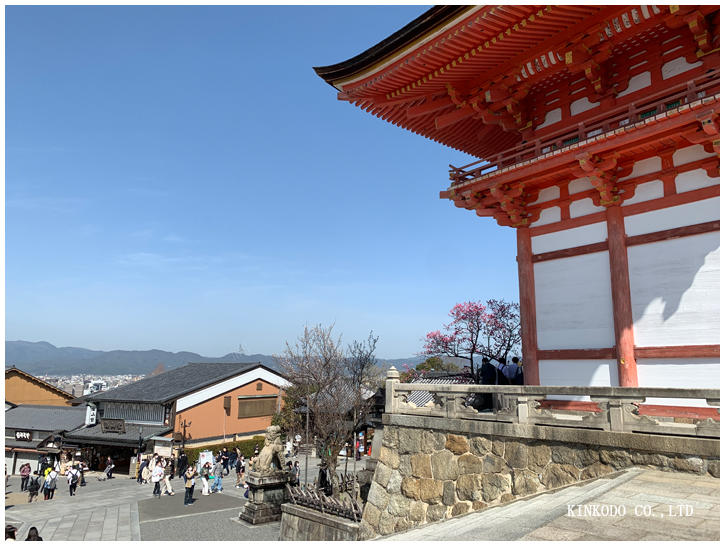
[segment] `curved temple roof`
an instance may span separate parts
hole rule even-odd
[[[622,44],[635,39],[646,45],[646,40],[657,40],[654,30],[662,28],[695,6],[669,6],[596,5],[436,6],[389,37],[359,55],[335,65],[315,68],[316,73],[339,91],[338,98],[352,103],[364,110],[393,124],[474,156],[490,158],[532,136],[533,128],[544,121],[531,115],[531,97],[542,90],[567,84],[568,79],[585,73],[591,79],[592,61],[600,63]],[[706,14],[711,8],[699,8]]]

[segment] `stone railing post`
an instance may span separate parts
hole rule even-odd
[[[516,413],[517,423],[522,424],[529,424],[530,399],[533,397],[527,396],[516,396]]]
[[[400,374],[394,366],[391,366],[387,373],[386,378],[385,395],[386,399],[385,406],[385,413],[392,414],[398,413],[399,407],[399,399],[395,392],[395,386],[400,383]]]
[[[609,430],[616,432],[624,432],[626,429],[625,424],[628,420],[629,406],[636,403],[640,403],[644,401],[646,397],[610,397],[606,399],[607,401],[607,407]],[[592,401],[597,402],[601,401],[601,398],[591,397]]]

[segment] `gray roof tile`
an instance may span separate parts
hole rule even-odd
[[[160,403],[170,401],[204,387],[253,369],[257,367],[264,367],[258,362],[246,363],[191,363],[185,366],[177,368],[110,390],[83,397],[87,401],[118,401],[151,402]]]
[[[20,405],[5,412],[5,427],[12,429],[36,430],[45,431],[72,430],[83,425],[85,421],[86,410],[85,406],[80,407],[36,405]]]

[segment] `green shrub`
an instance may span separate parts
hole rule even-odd
[[[260,452],[263,447],[265,439],[261,434],[250,439],[195,447],[186,447],[184,450],[190,464],[198,461],[200,452],[205,451],[211,451],[216,453],[226,447],[231,453],[237,446],[246,459],[250,459],[254,454],[255,445],[259,445]]]

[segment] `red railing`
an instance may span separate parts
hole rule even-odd
[[[569,126],[543,138],[520,144],[515,147],[505,150],[490,158],[482,159],[460,167],[450,165],[449,176],[453,186],[472,180],[499,169],[541,156],[549,152],[618,128],[630,125],[688,103],[719,93],[719,69],[708,72],[700,77],[677,85],[670,89],[660,92],[600,114],[584,122]]]

